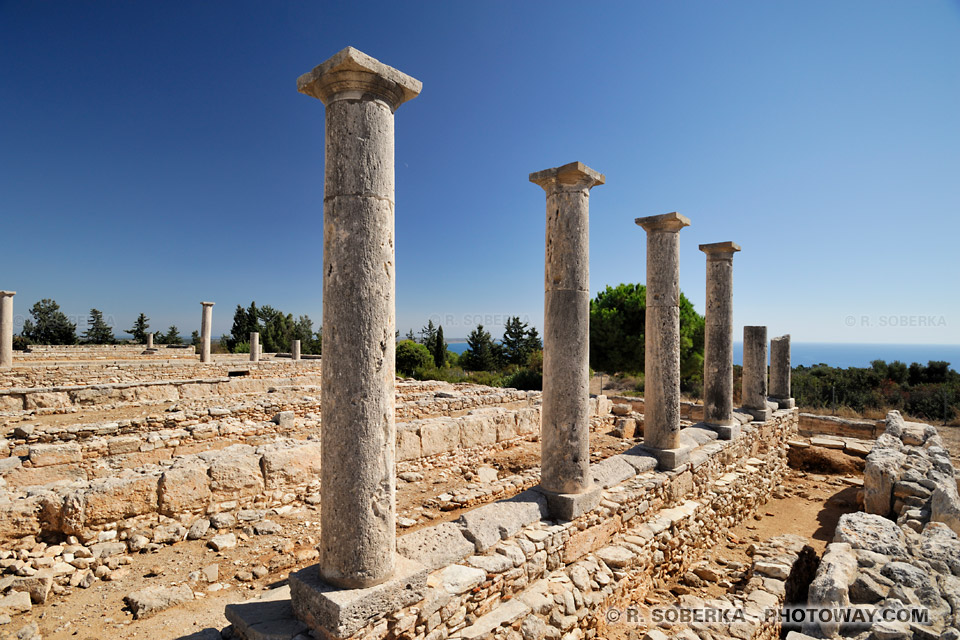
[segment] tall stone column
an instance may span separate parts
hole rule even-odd
[[[260,353],[259,332],[251,332],[249,340],[249,358],[251,362],[258,362],[260,359]]]
[[[767,326],[745,326],[743,344],[742,397],[742,405],[757,421],[765,421],[770,418],[771,412],[767,406]]]
[[[11,291],[0,291],[0,367],[11,367],[13,363],[13,326],[14,322],[13,309],[13,298],[17,292]]]
[[[293,340],[291,347],[291,354],[292,360],[297,361],[301,360],[301,340]]]
[[[154,333],[151,332],[146,335],[147,338],[146,349],[154,349]]]
[[[792,397],[791,386],[791,349],[790,344],[791,338],[789,334],[771,339],[770,348],[769,394],[772,400],[776,401],[780,409],[787,409],[795,407],[795,401]]]
[[[722,439],[733,439],[738,435],[740,424],[733,416],[733,261],[734,253],[742,250],[734,241],[699,245],[700,250],[706,253],[706,303],[705,326],[704,381],[704,422],[717,430]]]
[[[299,92],[320,99],[326,106],[324,216],[323,313],[321,496],[320,578],[341,588],[382,593],[374,606],[381,608],[421,598],[426,569],[396,557],[395,520],[395,393],[394,110],[419,94],[422,83],[352,48],[348,47],[297,80]],[[294,610],[301,619],[318,621],[332,635],[345,638],[355,629],[341,604],[331,605],[320,588],[311,588],[313,575],[301,572],[290,579]],[[388,589],[401,576],[410,589]]]
[[[593,485],[590,469],[589,440],[589,189],[606,181],[603,175],[578,162],[530,174],[529,180],[546,191],[546,236],[543,395],[541,436],[541,488],[547,497],[551,512],[555,516],[569,521],[600,503],[601,489]]]
[[[647,231],[645,347],[644,415],[644,444],[658,458],[660,469],[674,469],[688,461],[689,449],[681,448],[680,427],[680,350],[679,317],[679,231],[690,224],[689,218],[674,212],[667,214],[636,219],[636,223]]]
[[[211,362],[211,355],[210,350],[212,326],[212,308],[215,303],[211,302],[201,302],[203,307],[201,327],[201,363],[207,363]]]

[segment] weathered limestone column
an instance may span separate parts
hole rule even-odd
[[[297,361],[301,359],[301,340],[292,340],[291,353],[292,360]]]
[[[771,412],[767,406],[767,326],[745,326],[743,344],[742,397],[742,405],[757,421],[765,421],[770,418]]]
[[[147,349],[153,349],[154,347],[154,333],[149,333],[145,336],[147,337],[146,348]]]
[[[259,332],[250,332],[249,346],[250,348],[249,353],[251,362],[258,362],[260,359],[260,353]]]
[[[0,367],[11,367],[13,363],[13,326],[14,322],[13,311],[13,298],[17,292],[11,291],[0,291]]]
[[[211,355],[210,350],[212,326],[212,308],[215,303],[211,302],[201,302],[203,307],[201,327],[201,363],[207,363],[211,362]]]
[[[672,469],[685,464],[690,450],[681,447],[680,424],[679,248],[679,231],[690,224],[689,218],[675,212],[667,214],[636,219],[636,223],[647,231],[644,412],[644,444],[658,458],[660,469]]]
[[[790,334],[782,336],[771,339],[770,348],[769,394],[772,400],[776,401],[780,409],[795,408],[795,400],[791,396],[791,359]]]
[[[704,375],[704,422],[717,430],[722,439],[734,439],[740,432],[740,423],[733,417],[733,261],[734,253],[742,250],[734,241],[699,245],[700,250],[706,253],[706,297]]]
[[[578,162],[530,174],[529,180],[546,191],[546,237],[543,394],[541,440],[541,488],[547,497],[551,512],[555,517],[570,520],[596,506],[601,498],[601,488],[594,486],[590,471],[589,432],[589,196],[591,187],[606,183],[603,175]]]
[[[324,217],[322,408],[320,574],[304,570],[290,577],[294,612],[310,624],[317,622],[336,637],[346,637],[366,623],[352,618],[342,599],[333,604],[316,577],[357,594],[338,598],[371,598],[370,607],[388,609],[419,600],[425,588],[426,568],[396,556],[395,521],[395,392],[394,111],[403,103],[418,96],[422,83],[352,48],[346,48],[298,80],[298,91],[322,100],[326,106]]]

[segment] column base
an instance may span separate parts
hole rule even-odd
[[[777,403],[779,409],[791,409],[796,407],[795,399],[791,397],[786,398],[771,398],[771,401]]]
[[[347,589],[335,587],[321,580],[319,566],[314,565],[289,575],[289,581],[293,611],[298,618],[323,637],[347,638],[372,621],[425,598],[428,568],[419,563],[397,555],[394,576],[385,582],[369,588]]]
[[[637,448],[653,456],[657,459],[658,463],[657,469],[663,471],[675,470],[689,462],[691,452],[694,447],[682,447],[674,449],[663,449],[654,447],[644,444],[638,444]]]
[[[730,424],[716,424],[707,422],[703,423],[709,428],[717,433],[720,440],[735,440],[741,434],[741,426],[739,422],[735,420]]]
[[[772,410],[768,408],[761,409],[743,408],[744,412],[748,413],[753,417],[754,421],[765,422],[769,420],[772,416]]]
[[[602,486],[594,485],[582,493],[574,494],[565,494],[549,491],[540,486],[535,487],[546,498],[549,514],[554,519],[571,521],[596,507],[602,499]]]

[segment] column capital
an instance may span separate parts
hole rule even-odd
[[[299,92],[319,99],[326,105],[341,99],[370,99],[370,96],[384,100],[394,112],[401,104],[418,96],[422,88],[422,83],[414,78],[369,56],[352,47],[347,47],[307,73],[300,76],[297,81]]]
[[[643,228],[648,232],[661,231],[677,231],[691,224],[688,218],[676,212],[672,212],[667,214],[638,218],[635,219],[635,223]]]
[[[210,302],[204,301],[200,303],[205,307],[211,307],[215,305],[215,303],[214,302]]]
[[[15,296],[17,292],[13,291],[0,290],[0,296],[5,297],[9,296],[10,297]]]
[[[741,251],[741,247],[734,242],[730,241],[716,243],[704,244],[699,245],[699,249],[710,257],[718,256],[722,257],[728,254]]]
[[[529,174],[529,180],[547,190],[553,185],[558,185],[562,187],[577,189],[589,189],[595,186],[605,184],[605,176],[580,162],[574,162]]]

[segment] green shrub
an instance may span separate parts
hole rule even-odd
[[[514,388],[520,390],[542,390],[543,382],[543,376],[542,371],[538,371],[530,368],[523,368],[506,377],[503,382],[503,387]]]
[[[397,372],[412,376],[417,370],[429,367],[433,365],[433,358],[428,348],[411,340],[403,340],[396,343],[396,368]]]

